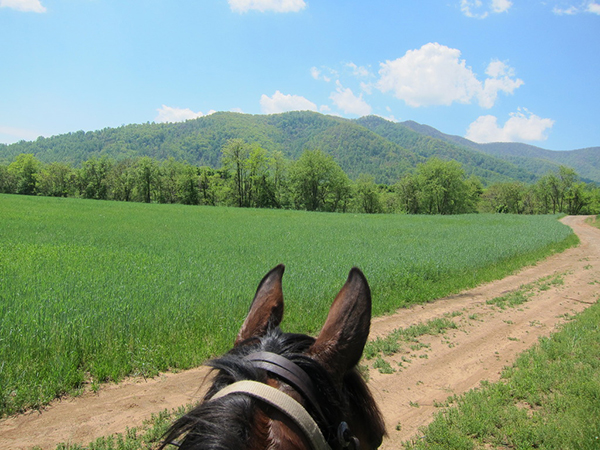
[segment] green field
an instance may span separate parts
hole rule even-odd
[[[315,332],[320,328],[334,295],[344,282],[351,265],[363,269],[372,286],[375,314],[382,314],[411,303],[427,301],[502,275],[576,241],[572,231],[551,216],[468,215],[458,216],[346,215],[292,211],[155,205],[0,195],[0,415],[35,407],[65,393],[73,393],[84,384],[118,379],[131,374],[149,376],[170,368],[185,368],[201,364],[205,359],[228,349],[245,315],[259,280],[274,265],[285,262],[284,290],[286,297],[285,330]]]
[[[429,426],[419,431],[420,438],[407,444],[407,449],[416,450],[533,449],[572,450],[600,449],[600,304],[596,303],[580,314],[560,331],[547,338],[542,338],[536,346],[522,354],[513,366],[504,371],[501,381],[493,384],[483,383],[481,389],[473,390],[462,396],[449,399],[452,407],[443,409]]]

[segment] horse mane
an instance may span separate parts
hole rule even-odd
[[[328,442],[334,443],[337,430],[331,428],[347,418],[350,414],[354,414],[356,419],[372,425],[368,438],[375,448],[379,446],[381,438],[385,431],[382,417],[362,377],[356,368],[347,372],[341,386],[336,386],[331,377],[323,367],[305,353],[316,340],[312,337],[302,334],[284,333],[277,327],[272,327],[263,336],[249,339],[241,343],[224,355],[207,363],[217,373],[210,388],[201,403],[174,423],[166,434],[165,439],[159,449],[162,449],[171,442],[181,439],[180,450],[204,449],[211,450],[247,449],[251,447],[252,434],[259,432],[261,428],[257,422],[260,415],[256,413],[261,403],[250,396],[230,395],[208,402],[219,390],[237,381],[250,380],[267,383],[267,371],[254,367],[251,361],[244,360],[245,356],[258,351],[277,353],[300,366],[312,379],[319,396],[323,400],[320,405],[329,424],[317,422]],[[307,405],[308,412],[316,418],[311,406]]]

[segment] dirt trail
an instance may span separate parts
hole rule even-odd
[[[370,386],[385,416],[389,436],[384,442],[382,449],[398,449],[401,443],[417,435],[419,427],[429,423],[436,408],[433,404],[443,402],[452,394],[459,394],[478,386],[482,380],[497,381],[504,366],[511,364],[519,353],[533,345],[540,336],[547,336],[569,315],[575,314],[597,301],[600,290],[600,230],[585,224],[585,217],[571,216],[561,220],[573,228],[581,240],[581,245],[508,277],[444,299],[373,320],[371,338],[384,337],[395,329],[441,317],[452,317],[459,327],[436,337],[424,337],[419,340],[429,347],[401,352],[387,359],[397,372],[384,375],[370,368]],[[87,443],[98,437],[125,431],[126,427],[138,426],[153,413],[194,402],[201,396],[198,389],[207,372],[201,368],[174,374],[165,374],[150,380],[132,380],[116,385],[104,387],[96,394],[90,393],[56,402],[42,412],[32,412],[0,421],[0,449],[20,450],[38,446],[44,449],[54,449],[59,442]],[[538,282],[536,286],[526,291],[533,295],[525,304],[504,309],[488,305],[486,301],[516,291],[523,285]],[[548,277],[563,283],[548,283],[541,289],[538,281]],[[401,370],[397,363],[404,355],[405,361]]]

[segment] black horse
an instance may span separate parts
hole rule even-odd
[[[283,264],[270,271],[260,283],[248,314],[236,339],[233,349],[223,356],[207,364],[217,371],[212,385],[199,405],[172,425],[160,448],[172,445],[185,449],[237,449],[242,450],[277,449],[294,450],[323,449],[375,449],[380,446],[385,430],[380,411],[356,367],[360,358],[369,333],[371,315],[371,295],[367,281],[360,269],[352,268],[345,284],[334,300],[324,326],[316,339],[307,335],[284,333],[279,328],[284,309],[282,288]]]

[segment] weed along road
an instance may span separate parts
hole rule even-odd
[[[539,337],[549,335],[558,325],[597,301],[600,278],[600,230],[585,223],[585,217],[569,216],[561,220],[572,227],[582,242],[579,246],[553,256],[506,278],[430,303],[401,310],[394,314],[376,318],[372,321],[369,357],[360,363],[369,374],[369,384],[384,414],[389,435],[381,448],[400,449],[402,442],[417,436],[420,427],[429,423],[438,406],[450,396],[477,387],[482,380],[497,381],[504,366],[511,365],[519,353],[535,344]],[[102,386],[97,393],[87,392],[80,396],[56,401],[40,412],[35,411],[0,420],[0,449],[29,449],[35,446],[45,449],[54,449],[59,442],[86,444],[96,438],[114,433],[123,433],[129,428],[140,425],[153,414],[197,401],[202,393],[199,387],[207,372],[203,369],[164,374],[152,379],[130,379],[117,385]]]

